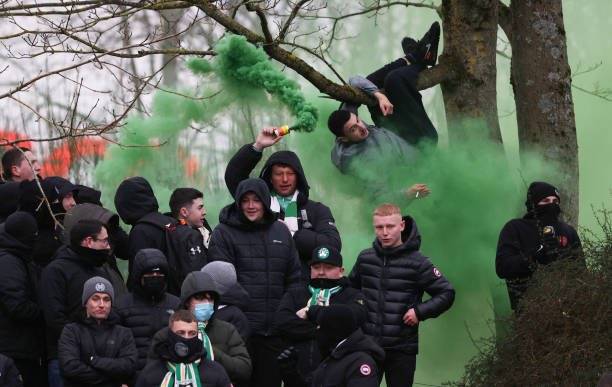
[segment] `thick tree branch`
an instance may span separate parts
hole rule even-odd
[[[255,12],[259,19],[263,34],[266,42],[270,43],[274,40],[270,31],[268,22],[265,14],[263,10],[259,6],[252,3],[247,3],[246,6],[247,10],[251,12]]]
[[[291,12],[289,16],[281,28],[278,38],[279,41],[283,41],[285,38],[293,21],[297,15],[298,15],[299,11],[304,4],[310,1],[311,0],[300,0],[294,7]]]

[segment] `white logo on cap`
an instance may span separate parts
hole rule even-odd
[[[95,288],[96,291],[99,292],[104,292],[106,290],[105,285],[104,283],[98,282],[100,283],[96,283]]]
[[[318,258],[323,260],[328,258],[330,254],[329,250],[326,248],[320,248],[318,252]]]

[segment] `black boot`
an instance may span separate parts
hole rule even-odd
[[[416,58],[414,58],[414,53],[417,51],[418,47],[418,42],[413,39],[409,37],[404,37],[401,42],[402,48],[406,58],[412,63],[416,61]]]
[[[440,26],[438,22],[434,22],[429,29],[418,43],[417,56],[417,61],[419,61],[425,66],[434,66],[436,62],[437,58],[439,40],[440,36]]]

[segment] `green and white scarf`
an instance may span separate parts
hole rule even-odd
[[[326,289],[320,289],[314,288],[309,285],[308,288],[311,294],[311,297],[308,301],[307,306],[312,306],[316,305],[321,306],[329,306],[330,299],[332,295],[338,292],[342,289],[342,286],[337,286],[332,288]]]
[[[208,322],[198,322],[198,338],[203,342],[203,346],[206,351],[207,355],[207,359],[214,361],[214,355],[212,345],[210,340],[205,330],[206,327]]]
[[[272,193],[271,200],[271,205],[270,210],[276,213],[280,213],[282,208],[284,215],[284,221],[287,225],[292,235],[298,231],[298,208],[297,204],[298,190],[296,190],[292,197],[284,197],[279,195],[275,192]]]
[[[167,362],[166,364],[168,371],[165,376],[160,385],[160,387],[182,387],[180,386],[198,387],[202,386],[199,373],[199,366],[200,360],[188,364]]]

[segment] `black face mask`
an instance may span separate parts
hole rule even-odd
[[[329,289],[340,285],[341,279],[316,278],[310,280],[310,284],[313,288],[320,289]]]
[[[556,223],[558,220],[559,215],[561,211],[559,203],[551,203],[549,204],[541,205],[537,205],[534,210],[536,218],[541,221],[545,225],[550,225]]]
[[[167,284],[165,276],[142,276],[142,287],[143,291],[146,295],[156,299],[160,298],[165,293]]]
[[[73,246],[72,249],[83,259],[95,266],[101,266],[105,263],[107,263],[111,254],[111,250],[109,249],[100,250],[92,249],[81,246]]]
[[[196,336],[190,339],[187,339],[180,336],[169,330],[168,333],[168,347],[171,360],[175,362],[188,363],[194,361],[202,356],[203,346],[203,342]]]

